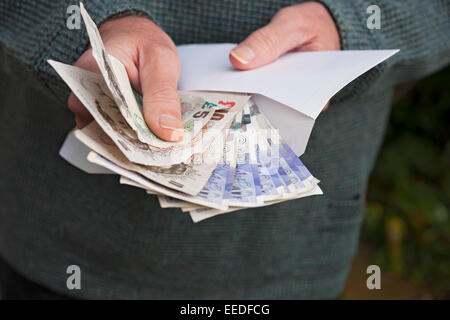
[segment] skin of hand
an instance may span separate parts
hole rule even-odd
[[[121,61],[124,65],[133,88],[143,95],[143,113],[145,121],[152,131],[161,138],[167,141],[177,141],[181,139],[184,131],[181,119],[180,104],[177,89],[177,82],[181,71],[179,56],[175,45],[168,35],[153,22],[147,18],[131,15],[106,21],[100,25],[99,29],[106,51]],[[93,120],[92,116],[72,92],[68,99],[69,109],[74,113],[77,126],[81,129]],[[76,62],[75,66],[98,73],[101,73],[92,55],[92,49],[88,48]]]
[[[248,70],[260,67],[274,61],[279,57],[287,52],[298,51],[340,50],[340,39],[338,30],[332,18],[326,8],[321,4],[317,2],[311,1],[283,8],[274,15],[270,23],[252,33],[242,42],[233,49],[230,53],[229,58],[234,67],[240,70]],[[322,109],[326,110],[329,103]]]
[[[177,83],[181,68],[178,53],[175,45],[168,35],[149,19],[130,15],[123,17],[109,20],[100,25],[99,30],[107,52],[121,61],[125,66],[131,83],[134,89],[143,94],[143,107],[144,119],[152,131],[161,138],[168,141],[179,141],[183,135],[183,125],[181,121],[180,106],[177,90]],[[294,51],[340,50],[340,40],[338,31],[332,18],[325,7],[321,4],[316,2],[306,2],[301,4],[285,7],[276,13],[269,24],[255,31],[231,51],[229,58],[234,67],[240,70],[247,70],[254,69],[272,62],[285,53]],[[74,113],[77,126],[81,128],[94,119],[72,92],[68,100],[69,109]],[[74,64],[81,68],[95,72],[100,73],[92,54],[92,49],[87,49]]]

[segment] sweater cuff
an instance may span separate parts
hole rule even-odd
[[[34,66],[40,79],[56,98],[62,102],[66,103],[70,90],[63,82],[53,69],[47,62],[48,58],[68,64],[73,64],[81,55],[86,49],[89,43],[89,39],[83,22],[80,29],[68,29],[65,22],[57,25],[59,27],[49,39],[47,43],[42,45],[42,49]],[[115,0],[109,0],[108,2],[92,1],[85,1],[84,5],[91,18],[98,26],[105,21],[112,18],[129,15],[135,15],[144,16],[154,20],[147,8],[140,3],[135,3],[131,1]]]
[[[377,43],[372,30],[368,29],[366,23],[368,16],[366,12],[367,8],[370,5],[365,6],[365,1],[360,1],[356,2],[350,1],[322,0],[317,0],[325,6],[334,20],[340,34],[341,46],[342,50],[363,50],[376,49],[378,48]]]
[[[325,0],[318,0],[316,1],[324,5],[332,17],[338,29],[341,43],[341,50],[369,50],[382,49],[379,44],[375,35],[376,30],[371,30],[366,26],[368,16],[367,11],[367,7],[371,4],[365,1],[347,1]],[[386,64],[382,63],[364,74],[349,84],[336,95],[333,99],[336,103],[362,94],[369,89],[371,83],[374,83],[382,73],[385,68]]]

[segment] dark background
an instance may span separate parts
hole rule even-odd
[[[390,121],[382,148],[368,187],[366,214],[361,234],[360,247],[342,297],[344,299],[450,299],[450,96],[450,67],[447,68],[411,86],[404,87],[396,98],[393,107]],[[371,264],[378,264],[381,269],[381,290],[368,290],[366,286],[366,267]]]

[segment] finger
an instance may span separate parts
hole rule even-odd
[[[89,112],[75,95],[71,92],[68,99],[68,106],[71,111],[75,114],[75,118],[76,122],[78,128],[82,128],[91,122],[93,119],[92,115]]]
[[[269,63],[275,60],[281,55],[309,41],[312,37],[302,30],[302,27],[298,20],[291,17],[289,11],[285,11],[281,10],[272,20],[269,24],[255,31],[246,39],[232,50],[229,57],[231,62],[235,68],[243,70],[251,69],[259,67]]]
[[[121,62],[124,66],[127,72],[130,82],[132,86],[135,90],[140,91],[138,70],[136,66],[138,62],[133,60],[135,55],[133,50],[136,50],[131,46],[124,46],[122,42],[116,40],[104,43],[105,49],[108,53],[108,55],[112,55]],[[91,48],[87,50],[83,54],[75,64],[77,66],[83,69],[91,71],[96,73],[101,74],[100,70],[97,63],[92,55],[92,50]]]
[[[89,48],[83,53],[74,65],[80,68],[90,71],[100,74],[100,70],[96,62],[93,57],[92,52],[92,48]]]
[[[135,58],[136,54],[134,52],[136,48],[130,45],[124,46],[123,42],[111,41],[104,44],[109,55],[113,56],[117,59],[123,64],[125,68],[131,85],[134,89],[140,93],[142,93],[141,91],[139,79],[139,72],[137,67],[138,63]]]
[[[72,91],[68,98],[68,108],[74,113],[75,117],[76,126],[81,129],[91,122],[93,119],[92,115],[89,112]],[[88,70],[93,72],[100,73],[100,71],[97,64],[92,56],[92,49],[90,48],[83,53],[74,65],[85,70]]]
[[[139,72],[140,80],[143,96],[143,108],[144,118],[147,124],[154,133],[161,138],[168,141],[178,141],[183,137],[184,129],[181,119],[180,104],[177,89],[177,83],[180,71],[180,64],[178,54],[175,47],[163,46],[156,47],[154,44],[152,47],[143,49],[139,57]]]
[[[107,48],[108,53],[120,60],[124,65],[127,71],[132,86],[139,90],[138,72],[136,67],[131,58],[132,55],[121,49],[121,46],[114,43],[108,44],[104,46]],[[68,99],[68,107],[75,115],[75,120],[77,127],[81,129],[92,121],[93,117],[72,91]],[[100,74],[101,73],[97,63],[92,55],[92,49],[87,49],[75,64],[75,66]]]
[[[330,102],[329,100],[322,110],[322,112],[326,111],[328,108],[330,104]]]
[[[72,91],[68,98],[68,108],[74,113],[75,117],[75,121],[78,128],[80,129],[90,123],[94,119],[89,112],[75,95]],[[74,65],[83,69],[98,73],[100,73],[99,69],[95,61],[92,56],[92,49],[88,49],[80,57]]]
[[[81,129],[83,128],[93,121],[93,118],[91,117],[86,118],[78,115],[75,115],[75,120],[77,128]]]

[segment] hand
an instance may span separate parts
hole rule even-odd
[[[290,51],[308,51],[331,50],[340,50],[340,40],[337,28],[332,18],[325,7],[321,4],[317,2],[307,2],[283,8],[276,13],[269,24],[255,31],[246,39],[231,51],[229,57],[231,62],[235,68],[242,70],[247,70],[256,68],[272,62],[282,55]],[[324,108],[324,110],[328,107],[328,103]]]
[[[100,25],[99,30],[107,52],[121,61],[125,65],[132,87],[143,95],[143,113],[145,121],[151,130],[162,139],[169,141],[177,141],[181,139],[184,131],[181,119],[179,98],[177,91],[177,83],[181,68],[177,50],[171,38],[155,24],[147,18],[134,16],[127,16],[107,21]],[[77,126],[81,128],[94,119],[72,92],[68,100],[69,109],[74,113]],[[92,49],[88,49],[81,56],[74,65],[94,72],[101,73],[92,55]]]

